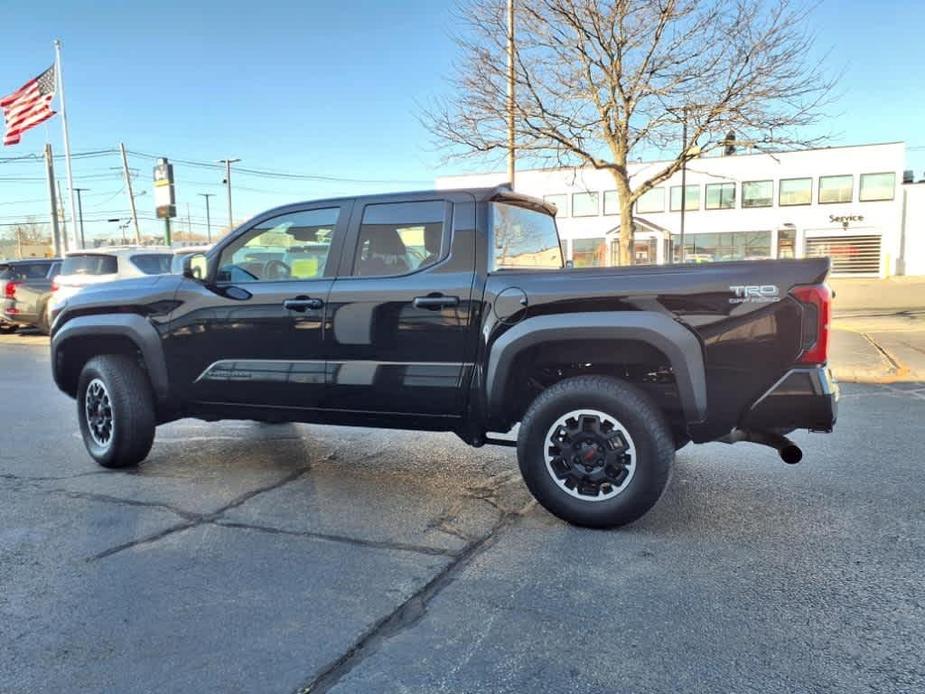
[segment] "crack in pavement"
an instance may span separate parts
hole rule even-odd
[[[458,577],[476,557],[494,544],[500,532],[507,528],[521,513],[505,513],[486,535],[471,542],[459,552],[453,560],[421,588],[390,613],[378,621],[369,629],[343,654],[328,665],[307,684],[297,690],[297,694],[315,694],[327,692],[337,684],[363,661],[378,651],[382,644],[396,635],[414,626],[425,616],[429,603]]]
[[[123,551],[140,545],[152,543],[172,534],[210,522],[229,510],[237,507],[258,495],[280,488],[298,479],[310,471],[311,467],[305,467],[297,470],[269,485],[250,490],[210,514],[201,514],[188,521],[174,525],[156,533],[121,544],[103,551],[86,559],[88,562],[102,559]],[[129,501],[122,498],[122,502]],[[115,500],[119,498],[111,497]]]
[[[63,489],[51,489],[44,492],[48,494],[59,494],[70,498],[81,499],[132,506],[155,508],[169,511],[189,521],[199,520],[203,514],[187,511],[163,502],[149,501],[130,499],[103,494]]]
[[[380,549],[404,551],[435,556],[441,556],[456,557],[458,553],[451,550],[399,542],[370,540],[341,535],[308,531],[297,531],[239,522],[227,521],[219,519],[210,522],[221,527],[254,530],[271,534],[278,534],[309,538]]]

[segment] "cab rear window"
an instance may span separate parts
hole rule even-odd
[[[164,274],[170,273],[173,254],[139,254],[131,256],[130,260],[136,268],[145,274],[149,275]]]
[[[61,275],[101,275],[116,274],[118,270],[117,259],[115,256],[96,254],[83,254],[69,256],[64,259],[61,270]]]

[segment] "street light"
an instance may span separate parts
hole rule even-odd
[[[207,228],[207,240],[210,245],[211,243],[211,233],[210,210],[210,203],[209,198],[214,196],[216,194],[204,193],[200,193],[197,195],[204,197],[205,201],[206,210]]]
[[[225,182],[227,186],[227,201],[229,225],[229,234],[233,227],[232,199],[231,176],[231,165],[241,161],[240,157],[232,159],[225,159],[219,160],[219,163],[224,163],[226,168],[226,175]]]

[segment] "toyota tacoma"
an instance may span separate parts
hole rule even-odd
[[[754,442],[775,448],[786,462],[797,462],[803,454],[786,436],[795,429],[830,432],[836,420],[837,390],[826,366],[831,299],[826,258],[578,269],[564,264],[552,205],[501,187],[332,199],[284,206],[256,216],[205,253],[187,256],[182,275],[144,277],[88,286],[59,306],[52,330],[52,370],[57,387],[76,400],[80,430],[89,454],[106,468],[135,465],[149,454],[157,425],[181,418],[287,421],[454,432],[470,445],[514,445],[526,486],[546,509],[575,525],[619,527],[638,518],[656,504],[668,481],[676,450],[689,442]]]

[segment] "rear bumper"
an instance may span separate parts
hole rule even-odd
[[[788,372],[751,406],[739,427],[751,430],[786,431],[798,429],[827,432],[832,430],[836,421],[839,389],[827,367],[794,368]]]

